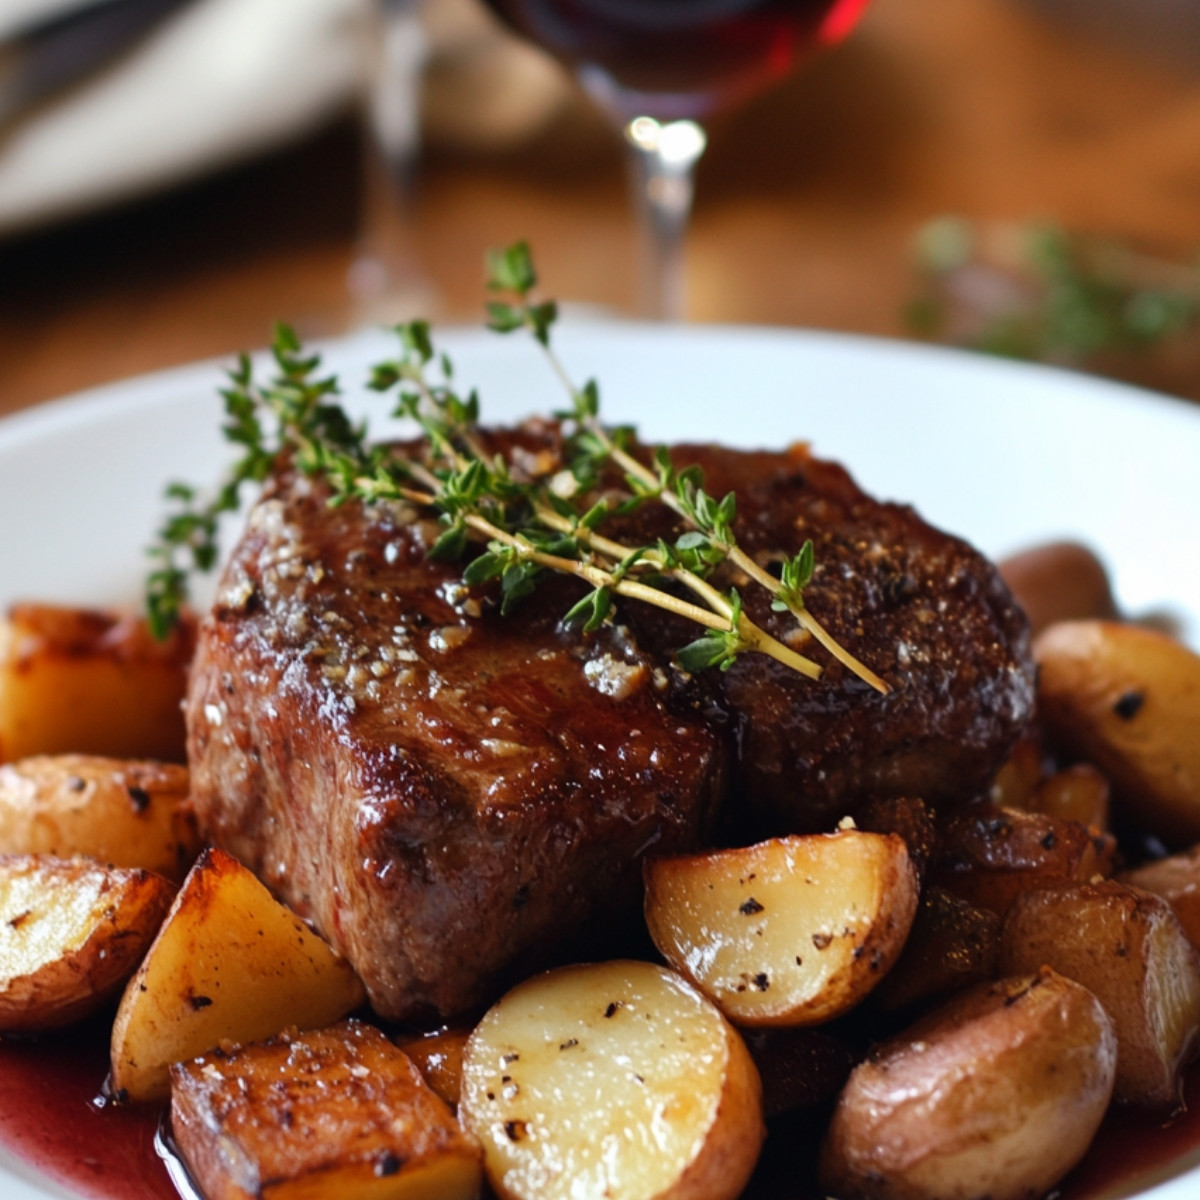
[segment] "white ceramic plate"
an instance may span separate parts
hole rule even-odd
[[[912,501],[926,517],[997,556],[1039,541],[1067,536],[1089,542],[1111,565],[1119,600],[1131,612],[1167,610],[1194,644],[1200,640],[1200,408],[1088,377],[910,345],[852,337],[771,330],[607,325],[564,328],[556,344],[574,376],[600,379],[603,413],[610,422],[633,422],[650,439],[722,439],[733,444],[777,446],[803,438],[819,453],[846,461],[863,486],[881,497]],[[211,481],[227,458],[219,432],[221,364],[201,364],[95,390],[0,423],[0,606],[22,597],[93,604],[135,600],[144,566],[143,551],[161,515],[160,493],[166,480]],[[505,420],[561,407],[563,395],[531,341],[477,331],[451,331],[441,341],[456,361],[458,382],[480,386],[485,420]],[[371,332],[325,347],[326,365],[341,375],[358,404],[365,365],[392,352],[389,336]],[[64,1195],[9,1160],[0,1159],[0,1193],[12,1200]],[[1158,1200],[1187,1200],[1200,1186],[1199,1152],[1178,1167],[1186,1172],[1144,1194]]]

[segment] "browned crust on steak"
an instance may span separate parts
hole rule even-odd
[[[744,655],[725,673],[701,681],[730,722],[735,748],[732,784],[755,814],[759,831],[824,829],[866,798],[918,796],[936,805],[966,802],[984,789],[1031,717],[1035,683],[1027,622],[993,565],[964,541],[929,526],[910,506],[879,502],[863,492],[842,466],[812,457],[802,445],[786,453],[744,453],[715,447],[676,447],[674,460],[701,464],[711,494],[738,493],[738,543],[764,565],[813,539],[817,566],[805,594],[806,604],[833,636],[891,685],[887,696],[874,691],[807,639],[791,640],[792,617],[772,612],[766,592],[726,573],[723,580],[739,585],[747,613],[773,633],[826,664],[825,675],[816,686],[762,655]]]
[[[650,848],[694,847],[709,827],[722,786],[722,738],[695,714],[667,705],[652,664],[614,628],[586,644],[557,628],[558,603],[549,593],[512,621],[479,604],[455,583],[462,568],[431,563],[425,557],[436,528],[395,507],[329,509],[320,492],[292,479],[276,484],[255,511],[223,578],[217,604],[203,626],[188,702],[193,788],[204,829],[314,923],[357,968],[379,1013],[396,1018],[455,1013],[488,999],[509,963],[547,950],[589,918],[636,905],[641,856]]]
[[[581,592],[577,581],[553,576],[513,616],[499,617],[491,596],[460,587],[461,567],[427,560],[437,526],[402,506],[328,508],[319,486],[285,473],[269,486],[224,574],[217,603],[203,625],[187,709],[197,812],[211,838],[246,862],[354,962],[382,1016],[450,1015],[487,999],[513,960],[547,949],[597,913],[636,894],[639,855],[694,846],[709,833],[718,802],[749,818],[743,833],[825,827],[869,797],[919,795],[937,804],[969,799],[983,788],[1028,720],[1034,691],[1026,625],[994,569],[965,543],[933,530],[909,509],[871,500],[842,469],[797,449],[783,454],[679,446],[674,462],[702,464],[710,493],[738,492],[740,544],[766,564],[796,552],[807,536],[816,542],[818,568],[806,597],[823,624],[893,686],[883,697],[834,663],[815,684],[758,655],[745,655],[729,670],[688,677],[669,652],[696,636],[697,627],[644,606],[626,604],[615,623],[586,639],[558,628],[558,618]],[[498,437],[529,469],[551,471],[559,464],[556,429],[540,424]],[[656,505],[614,524],[614,534],[636,541],[679,532],[672,517]],[[747,611],[778,636],[794,640],[794,622],[756,588],[744,587]],[[716,582],[740,587],[746,582],[724,567]],[[803,636],[793,644],[825,661]]]

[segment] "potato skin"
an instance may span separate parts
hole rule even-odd
[[[841,1095],[821,1153],[821,1182],[827,1195],[850,1200],[1036,1200],[1079,1161],[1088,1148],[1110,1100],[1116,1065],[1116,1039],[1102,1006],[1087,990],[1046,968],[1034,975],[1000,980],[969,989],[882,1047],[856,1068]]]
[[[999,563],[1000,574],[1029,618],[1034,635],[1050,625],[1065,620],[1118,618],[1118,612],[1105,566],[1091,549],[1077,542],[1061,541],[1035,546],[1011,556]]]
[[[1200,672],[1200,655],[1160,632],[1133,625],[1098,620],[1060,623],[1047,628],[1033,645],[1039,672],[1039,709],[1050,734],[1074,754],[1095,764],[1108,776],[1136,822],[1175,849],[1200,841]]]
[[[0,855],[0,1031],[33,1032],[65,1027],[98,1010],[118,993],[153,940],[175,892],[168,880],[146,871],[108,868],[82,858],[66,860],[37,855]]]
[[[1170,1107],[1179,1101],[1182,1068],[1195,1047],[1200,1018],[1200,959],[1166,900],[1112,879],[1086,884],[1046,884],[1019,897],[1007,916],[1001,938],[1000,971],[1016,973],[1044,963],[1093,991],[1108,1013],[1119,1043],[1114,1098],[1122,1103]]]
[[[973,906],[990,910],[1002,918],[1017,897],[1029,889],[1047,881],[1066,880],[1084,881],[1112,874],[1116,850],[1115,839],[1071,820],[1064,820],[1045,813],[973,805],[950,815],[943,823],[938,845],[927,873],[927,883],[938,886]]]
[[[35,853],[66,857],[84,855],[109,865],[150,870],[180,883],[201,848],[201,840],[188,799],[189,773],[183,765],[144,760],[127,760],[88,755],[68,754],[32,757],[0,766],[0,851],[7,853]]]

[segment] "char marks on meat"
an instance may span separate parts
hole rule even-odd
[[[193,791],[205,832],[251,867],[355,964],[379,1013],[392,1019],[454,1014],[488,1000],[514,964],[535,961],[587,922],[637,903],[642,855],[696,847],[711,837],[721,808],[744,816],[755,833],[827,827],[869,797],[918,794],[937,804],[969,799],[984,786],[1028,720],[1034,691],[1025,623],[993,568],[966,544],[932,529],[907,508],[873,501],[840,468],[797,451],[775,453],[678,446],[673,461],[702,465],[710,493],[737,492],[739,542],[765,564],[796,552],[807,536],[815,541],[818,569],[805,597],[828,630],[893,685],[883,697],[834,663],[816,684],[759,655],[743,655],[728,672],[682,673],[669,652],[696,636],[695,625],[626,601],[615,622],[586,638],[560,627],[559,618],[582,592],[577,580],[551,575],[514,613],[500,617],[493,594],[460,585],[461,566],[428,559],[439,528],[428,516],[398,504],[328,506],[321,485],[284,469],[270,482],[225,570],[213,610],[203,623],[187,708]],[[557,428],[532,423],[492,438],[528,470],[551,472],[560,464]],[[678,532],[662,506],[649,506],[613,525],[630,542]],[[795,641],[792,618],[774,613],[760,588],[740,588],[753,618],[819,660],[824,653]],[[723,566],[716,582],[741,587],[735,572]]]

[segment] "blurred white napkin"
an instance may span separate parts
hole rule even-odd
[[[190,0],[94,73],[0,129],[0,232],[47,222],[231,163],[295,135],[345,102],[361,76],[363,21],[369,0]],[[85,7],[90,0],[3,0],[0,37],[22,31],[34,21]]]
[[[235,162],[296,137],[347,104],[364,85],[379,35],[376,7],[387,2],[402,8],[407,0],[183,0],[158,0],[168,12],[97,69],[5,122],[3,87],[6,49],[19,46],[19,35],[38,23],[123,2],[136,9],[136,0],[0,0],[0,235],[45,224],[170,185]],[[425,32],[425,106],[422,137],[478,152],[506,146],[538,129],[572,96],[567,74],[547,57],[505,33],[475,0],[409,0],[420,12]],[[417,114],[392,112],[381,136],[412,128]]]

